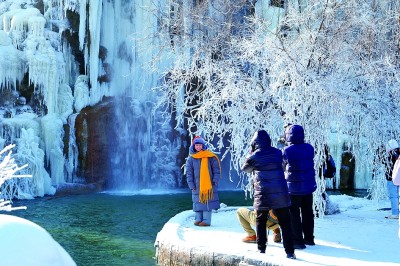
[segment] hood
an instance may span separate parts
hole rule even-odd
[[[198,152],[194,149],[195,144],[201,144],[203,145],[202,150],[206,150],[208,149],[208,145],[207,144],[204,140],[204,139],[199,136],[196,136],[193,140],[191,145],[189,149],[189,154],[193,154]]]
[[[256,132],[255,132],[251,140],[251,144],[252,150],[253,152],[258,149],[261,148],[270,147],[271,145],[271,140],[269,134],[264,130],[260,130]]]
[[[285,130],[285,139],[287,143],[295,144],[299,144],[304,143],[304,130],[302,126],[298,125],[289,125]]]

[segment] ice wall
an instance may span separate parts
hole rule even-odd
[[[0,146],[14,143],[18,144],[14,155],[20,163],[28,163],[30,168],[24,169],[32,174],[32,178],[13,181],[4,184],[16,191],[12,197],[27,198],[54,194],[58,185],[65,182],[65,171],[63,149],[63,126],[67,123],[67,119],[74,111],[74,95],[69,83],[71,78],[76,79],[76,77],[70,77],[71,64],[70,53],[64,53],[61,35],[66,25],[65,11],[69,8],[76,7],[77,1],[44,1],[42,6],[36,6],[36,1],[1,1],[0,6],[0,18],[2,22],[0,26]],[[65,50],[70,51],[67,45]],[[81,103],[86,98],[82,97]]]
[[[157,84],[160,76],[146,70],[146,64],[154,55],[150,47],[154,33],[157,29],[157,19],[151,7],[155,2],[150,0],[136,1],[69,0],[49,1],[9,1],[0,3],[0,58],[0,146],[19,142],[20,146],[15,152],[21,163],[29,162],[34,177],[24,183],[12,183],[21,192],[15,197],[31,197],[54,194],[56,188],[67,182],[84,182],[84,177],[78,176],[77,167],[79,154],[75,136],[75,119],[83,109],[98,104],[107,96],[115,97],[116,105],[114,125],[118,133],[115,148],[109,155],[115,177],[118,182],[110,181],[111,188],[135,190],[152,184],[175,185],[175,173],[179,167],[172,164],[180,143],[168,137],[170,130],[161,115],[152,120],[154,96],[149,89]],[[153,154],[156,149],[163,156],[162,160]],[[72,38],[77,39],[78,46],[74,47]],[[63,140],[68,128],[68,141]],[[78,14],[78,20],[74,21],[74,14]]]

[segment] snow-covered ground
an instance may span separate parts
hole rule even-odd
[[[236,207],[226,207],[213,214],[211,227],[202,227],[194,226],[194,213],[190,210],[182,212],[171,218],[158,234],[155,244],[159,242],[168,242],[180,247],[201,249],[205,252],[216,252],[271,262],[281,265],[384,265],[400,265],[400,258],[399,221],[394,219],[385,219],[391,210],[381,210],[383,206],[367,199],[351,197],[346,195],[334,195],[330,197],[331,201],[338,204],[341,212],[339,214],[329,215],[315,219],[315,246],[308,246],[303,250],[295,250],[297,260],[287,260],[282,244],[272,242],[272,234],[270,232],[266,254],[258,254],[256,244],[248,244],[240,241],[246,234],[242,229],[236,217]],[[383,205],[390,205],[386,201]]]

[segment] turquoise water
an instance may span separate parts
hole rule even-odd
[[[191,193],[181,193],[154,195],[115,195],[102,193],[86,195],[78,195],[61,197],[39,198],[34,200],[14,201],[13,206],[27,206],[28,210],[17,210],[9,214],[25,218],[40,225],[48,231],[56,241],[60,243],[71,256],[79,266],[94,265],[98,266],[105,265],[109,266],[142,265],[156,265],[154,257],[155,253],[154,242],[157,234],[168,220],[176,214],[192,208]],[[229,206],[235,206],[252,205],[252,199],[246,199],[243,191],[223,191],[218,193],[221,201]]]

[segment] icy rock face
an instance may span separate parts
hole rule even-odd
[[[113,102],[105,100],[103,103],[92,107],[85,107],[76,119],[76,142],[79,150],[78,163],[78,176],[86,177],[82,182],[89,184],[95,183],[101,188],[109,176],[111,171],[108,156],[109,150],[115,147],[115,135],[116,133],[112,125],[113,117]]]
[[[65,68],[68,55],[64,56],[61,44],[62,23],[63,17],[52,12],[61,6],[61,1],[55,7],[50,3],[33,3],[33,1],[2,1],[0,8],[0,18],[2,22],[0,26],[0,143],[2,147],[9,144],[16,144],[15,157],[20,164],[30,164],[26,171],[32,173],[32,178],[26,180],[8,181],[8,186],[18,193],[9,193],[4,197],[29,198],[54,194],[56,185],[64,183],[63,126],[66,122],[68,117],[73,111],[73,100],[72,91],[65,76],[71,76],[66,73],[71,68]]]
[[[18,193],[7,196],[20,198],[33,197],[54,194],[57,187],[65,184],[67,175],[74,175],[74,181],[82,181],[75,173],[66,173],[65,160],[69,163],[74,162],[63,152],[68,152],[68,146],[77,146],[70,143],[71,139],[66,139],[64,130],[68,124],[68,117],[74,113],[79,113],[83,107],[98,104],[94,99],[90,100],[89,83],[86,73],[86,66],[92,62],[90,59],[83,41],[88,29],[84,27],[80,30],[78,24],[86,25],[86,3],[90,6],[90,1],[3,1],[0,5],[0,147],[13,143],[19,144],[14,154],[21,165],[27,162],[30,166],[28,170],[34,175],[27,181],[9,183]],[[97,16],[102,2],[93,1],[90,17],[100,20],[101,15]],[[80,49],[76,49],[76,43],[67,43],[72,40],[71,35],[82,41]],[[101,100],[103,95],[97,90],[96,99]],[[91,37],[99,40],[99,31]],[[89,52],[94,56],[96,46]],[[96,86],[97,82],[93,82],[92,86]],[[72,166],[73,171],[78,167]],[[94,62],[98,61],[97,55]]]

